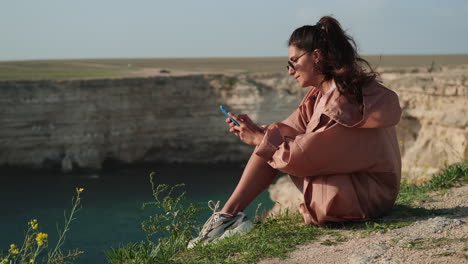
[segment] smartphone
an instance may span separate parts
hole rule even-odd
[[[223,113],[234,123],[238,126],[240,126],[240,124],[230,116],[229,116],[228,112],[229,112],[226,108],[225,109],[223,105],[220,105],[220,108]]]

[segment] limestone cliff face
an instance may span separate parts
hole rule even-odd
[[[224,116],[219,109],[219,104],[225,104],[233,113],[248,113],[253,119],[263,123],[281,120],[296,107],[302,97],[303,91],[282,74],[269,74],[246,76],[202,75],[129,79],[54,81],[0,81],[0,165],[10,165],[34,167],[59,167],[66,171],[78,168],[100,169],[105,160],[115,160],[129,163],[147,161],[213,162],[222,161],[245,161],[251,151],[251,147],[239,143],[239,139],[229,133]]]
[[[221,103],[234,113],[246,113],[261,125],[282,120],[296,108],[306,91],[298,86],[286,73],[267,74],[207,75],[176,76],[123,79],[52,81],[0,81],[0,165],[11,165],[35,167],[58,167],[65,171],[80,168],[100,169],[106,160],[115,160],[128,163],[150,161],[208,162],[229,161],[246,161],[253,148],[245,145],[229,133],[224,116],[218,108]],[[398,93],[403,111],[402,119],[397,129],[401,145],[404,175],[414,178],[425,177],[446,164],[468,158],[467,140],[468,136],[468,66],[446,67],[431,72],[419,69],[386,69],[382,75],[385,84]]]
[[[468,67],[463,65],[456,67],[443,67],[435,71],[430,72],[422,69],[413,69],[412,71],[390,70],[382,74],[383,81],[399,94],[400,101],[403,111],[402,118],[397,128],[402,154],[402,165],[403,175],[410,179],[416,180],[418,179],[425,180],[438,170],[446,165],[468,159]]]

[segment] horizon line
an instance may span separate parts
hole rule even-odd
[[[38,61],[55,61],[78,60],[117,60],[140,59],[176,59],[174,60],[181,59],[253,59],[255,58],[260,59],[283,58],[287,58],[287,56],[210,56],[208,57],[81,57],[75,58],[71,57],[67,58],[46,58],[24,59],[20,59],[4,60],[0,59],[0,63],[3,62],[15,62]],[[363,57],[384,56],[459,56],[463,56],[468,55],[468,53],[444,53],[410,54],[401,54],[359,54]]]

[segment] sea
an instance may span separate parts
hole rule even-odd
[[[208,209],[207,202],[211,200],[225,203],[237,184],[244,168],[245,164],[149,164],[133,166],[123,166],[96,172],[86,172],[67,174],[50,171],[40,171],[6,168],[0,169],[0,251],[7,252],[11,244],[21,245],[30,220],[37,219],[42,232],[49,234],[49,247],[55,246],[58,236],[57,229],[63,230],[65,216],[69,214],[77,188],[83,188],[81,206],[70,226],[65,243],[62,248],[64,252],[77,248],[85,252],[74,263],[82,264],[89,263],[110,263],[104,253],[131,242],[145,241],[145,234],[140,223],[158,211],[153,208],[142,209],[142,203],[153,201],[152,191],[149,174],[154,172],[154,183],[172,185],[183,183],[186,194],[186,204],[197,203],[206,208],[198,217],[201,224],[211,215],[212,211]],[[271,209],[273,204],[266,190],[244,211],[250,218],[254,218],[256,213]]]

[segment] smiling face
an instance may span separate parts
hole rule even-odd
[[[323,75],[318,72],[317,71],[314,66],[318,61],[320,56],[319,50],[317,49],[302,56],[301,56],[306,51],[301,50],[296,47],[292,45],[288,49],[288,56],[289,60],[293,63],[295,69],[289,67],[289,74],[295,78],[302,88],[312,86],[317,87],[323,79]]]

